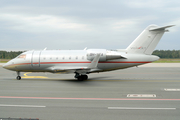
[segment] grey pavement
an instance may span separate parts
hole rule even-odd
[[[110,72],[90,74],[89,76],[89,80],[83,81],[78,81],[73,78],[74,74],[62,74],[40,73],[21,73],[22,80],[16,80],[16,72],[6,70],[0,67],[0,118],[38,118],[41,120],[108,120],[118,120],[116,119],[126,120],[179,120],[180,116],[180,91],[178,91],[180,88],[180,67],[136,67],[120,70]],[[154,97],[147,97],[147,95],[157,95]],[[177,90],[175,91],[165,91],[165,89],[172,90]],[[127,97],[129,93],[134,97]]]

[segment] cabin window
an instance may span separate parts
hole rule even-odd
[[[71,59],[71,57],[68,58]]]
[[[55,58],[58,59],[58,57]]]
[[[66,57],[61,58],[64,60],[65,58]]]
[[[84,59],[84,56],[82,56],[82,59]]]
[[[78,56],[76,56],[76,59],[78,59]]]
[[[26,58],[26,54],[22,54],[17,58],[24,58],[25,59]]]
[[[44,56],[44,61],[46,59]]]

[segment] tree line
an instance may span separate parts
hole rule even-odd
[[[159,56],[161,58],[180,58],[180,50],[155,50],[153,53],[153,55]]]
[[[153,53],[153,55],[159,56],[161,58],[180,58],[180,50],[155,50]],[[14,58],[23,52],[25,51],[0,51],[0,59],[13,59]]]
[[[16,57],[24,51],[0,51],[0,59],[12,59]]]

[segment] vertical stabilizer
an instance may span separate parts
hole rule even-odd
[[[165,30],[166,28],[174,26],[175,25],[163,26],[165,27],[160,27],[156,25],[150,25],[129,45],[126,50],[129,53],[144,54],[152,54],[153,51],[157,45],[163,35],[167,30]]]

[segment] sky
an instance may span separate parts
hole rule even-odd
[[[0,0],[0,50],[14,51],[21,50],[40,50],[45,48],[50,49],[84,49],[85,47],[89,48],[112,49],[125,49],[147,26],[151,24],[155,24],[159,26],[170,25],[175,25],[174,27],[168,28],[169,32],[165,33],[158,45],[157,44],[156,50],[180,50],[180,7],[180,1],[176,0],[104,0],[88,0],[90,1],[82,0]]]

